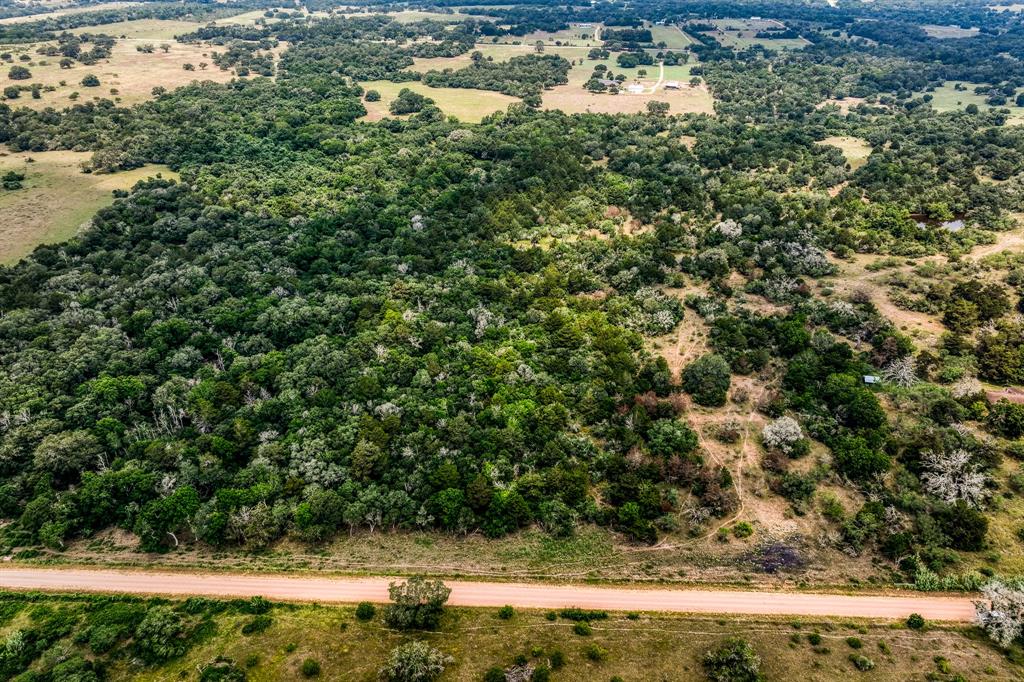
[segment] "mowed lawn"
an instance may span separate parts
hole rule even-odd
[[[491,113],[506,110],[509,105],[521,101],[517,98],[496,92],[473,89],[451,88],[432,88],[419,82],[397,83],[386,81],[374,81],[361,83],[365,90],[377,90],[382,98],[377,102],[364,102],[368,113],[364,120],[373,121],[392,116],[387,107],[404,87],[431,98],[445,114],[453,116],[464,122],[477,123]]]
[[[103,98],[129,105],[152,98],[152,89],[158,85],[170,90],[196,80],[229,81],[234,74],[230,71],[223,71],[213,65],[209,56],[211,47],[181,44],[172,41],[118,40],[113,49],[110,58],[93,65],[75,64],[69,69],[60,69],[59,58],[39,56],[36,52],[37,44],[4,47],[14,53],[23,52],[33,57],[33,61],[26,64],[32,74],[31,79],[18,82],[25,85],[37,83],[55,87],[53,91],[42,91],[40,99],[34,99],[24,91],[18,99],[5,102],[12,107],[27,107],[37,109],[48,107],[62,108],[75,103],[71,98],[72,93],[78,92],[78,103]],[[83,87],[80,82],[88,74],[96,75],[100,81],[99,87]],[[151,53],[138,52],[137,46],[150,41],[157,48]],[[0,84],[9,85],[4,68],[0,73]],[[183,70],[184,63],[191,63],[197,67],[194,71]],[[166,53],[158,47],[161,42],[168,44],[170,49]],[[209,66],[204,70],[199,70],[198,64],[205,61]]]
[[[0,158],[0,174],[12,170],[26,174],[23,190],[0,190],[0,263],[10,264],[31,252],[37,245],[66,241],[101,208],[113,202],[112,190],[130,188],[139,181],[160,173],[165,177],[178,177],[164,166],[153,166],[112,174],[83,174],[79,165],[92,156],[86,152],[57,151],[26,153],[8,153],[4,149]]]

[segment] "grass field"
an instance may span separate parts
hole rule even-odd
[[[725,619],[613,613],[606,619],[591,622],[592,635],[574,635],[572,621],[561,618],[549,621],[541,611],[516,609],[509,620],[498,619],[495,609],[448,608],[438,631],[405,634],[385,627],[379,613],[367,623],[355,618],[353,607],[277,606],[270,611],[270,626],[261,632],[245,636],[240,630],[252,617],[234,613],[212,615],[214,628],[184,656],[156,669],[135,668],[127,659],[114,664],[110,679],[149,681],[195,678],[195,671],[218,656],[225,656],[246,667],[248,681],[303,679],[298,669],[304,659],[313,658],[323,666],[319,679],[372,682],[392,648],[418,638],[454,658],[441,678],[442,682],[479,682],[490,667],[512,668],[517,658],[533,666],[545,665],[560,651],[565,662],[551,677],[562,682],[601,682],[611,679],[685,682],[706,680],[701,663],[702,656],[730,637],[739,636],[750,642],[761,658],[761,670],[770,681],[799,677],[805,681],[863,680],[953,679],[948,675],[938,676],[939,664],[948,666],[948,673],[970,675],[970,679],[1016,679],[1017,670],[1001,654],[972,631],[932,627],[923,632],[869,622],[779,619]],[[858,652],[870,658],[877,667],[867,675],[856,670],[848,658],[854,650],[846,639],[860,639]],[[23,613],[0,632],[3,636],[23,623]],[[821,638],[816,647],[807,639],[812,633]],[[60,607],[58,597],[44,603]]]
[[[658,44],[664,42],[668,49],[683,49],[695,42],[675,25],[667,25],[663,26],[653,25],[649,27],[651,31],[654,44]]]
[[[783,26],[780,22],[770,19],[714,19],[700,22],[715,25],[718,30],[704,34],[716,39],[721,45],[738,49],[745,49],[755,45],[759,45],[772,50],[786,50],[801,49],[810,43],[802,38],[789,39],[759,38],[755,37],[758,32],[766,30],[779,29]]]
[[[79,92],[79,103],[94,98],[112,99],[123,104],[132,104],[151,98],[154,86],[162,86],[170,90],[196,80],[229,81],[233,74],[213,66],[209,57],[210,47],[165,41],[170,47],[167,53],[158,48],[153,53],[141,53],[135,48],[141,41],[119,40],[114,46],[110,59],[90,66],[77,63],[69,69],[60,69],[58,58],[43,58],[36,54],[34,44],[4,47],[13,53],[26,52],[36,60],[27,64],[33,76],[23,84],[37,83],[56,88],[51,92],[42,91],[40,99],[32,99],[29,93],[23,93],[17,100],[6,102],[13,107],[24,106],[37,109],[51,106],[59,108],[72,104],[71,93]],[[81,79],[88,74],[94,74],[100,79],[100,87],[81,87]],[[185,71],[181,66],[187,62],[197,65],[201,62],[212,64],[205,70]],[[116,94],[111,93],[112,88],[118,90]]]
[[[452,88],[432,88],[421,83],[396,83],[388,81],[361,82],[363,88],[377,90],[381,95],[381,100],[377,102],[364,102],[368,112],[366,119],[372,121],[391,116],[388,110],[388,105],[398,94],[400,90],[406,87],[432,98],[443,113],[457,117],[460,121],[476,123],[486,116],[497,111],[504,111],[510,104],[520,101],[516,98],[496,92],[472,89]]]
[[[985,102],[985,97],[974,92],[975,84],[956,81],[950,81],[930,92],[932,96],[931,106],[937,111],[944,112],[964,109],[971,104],[975,104],[982,111],[994,108]],[[1011,113],[1006,125],[1024,125],[1024,107],[1015,106],[1014,98],[1008,98],[1007,104],[996,108],[1008,108]],[[959,83],[965,86],[967,90],[957,90],[955,86]]]
[[[568,29],[555,32],[537,31],[521,36],[507,36],[500,38],[500,42],[505,43],[533,46],[537,41],[541,41],[548,45],[552,45],[557,42],[566,45],[590,47],[603,45],[603,41],[595,39],[596,25],[573,25]]]
[[[955,39],[968,38],[976,36],[980,33],[979,28],[970,28],[966,29],[956,26],[925,25],[921,27],[930,37],[942,39]]]
[[[191,32],[205,24],[194,22],[175,20],[151,19],[141,19],[108,24],[80,27],[72,30],[71,33],[105,33],[116,37],[157,40],[171,40],[176,35]]]
[[[142,4],[139,2],[127,2],[110,2],[93,4],[81,6],[61,8],[50,12],[13,17],[9,17],[0,19],[0,25],[5,24],[12,24],[29,22],[69,15],[106,10],[128,7]]]
[[[842,151],[851,168],[855,169],[865,164],[872,151],[872,147],[864,140],[859,138],[848,136],[830,136],[819,142],[820,144],[836,146]]]
[[[404,10],[395,12],[355,12],[345,13],[345,16],[369,16],[375,14],[386,14],[393,17],[398,23],[412,23],[425,20],[430,20],[447,23],[457,23],[472,18],[481,18],[473,15],[456,12],[448,13],[421,11],[422,10]]]
[[[0,263],[11,263],[26,255],[39,244],[60,242],[72,237],[82,224],[86,223],[98,209],[114,201],[111,192],[116,189],[128,189],[140,180],[161,173],[166,177],[176,177],[165,167],[154,166],[113,174],[98,175],[81,173],[80,164],[92,155],[84,152],[55,151],[28,154],[22,153],[0,156],[0,172],[13,170],[27,174],[22,190],[0,190]],[[27,158],[34,158],[34,163],[25,162]]]

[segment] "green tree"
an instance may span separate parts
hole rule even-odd
[[[691,395],[697,404],[712,407],[719,407],[725,404],[731,381],[731,370],[727,361],[721,356],[717,354],[708,354],[699,358],[685,368],[682,374],[682,382],[684,390]]]
[[[432,630],[438,626],[451,590],[440,580],[429,580],[420,576],[410,577],[405,583],[392,583],[389,588],[389,594],[393,603],[387,606],[384,611],[385,622],[392,627],[405,630],[415,629],[424,630]]]

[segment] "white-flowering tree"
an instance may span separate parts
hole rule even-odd
[[[998,581],[993,581],[981,589],[984,599],[975,602],[976,621],[992,640],[1004,647],[1008,647],[1024,633],[1024,590],[1010,587]]]
[[[772,450],[777,450],[789,455],[794,449],[795,445],[803,439],[802,429],[794,419],[788,416],[783,416],[771,422],[764,427],[762,434],[765,447]]]
[[[888,382],[901,387],[909,387],[917,383],[918,379],[916,372],[916,364],[915,359],[908,355],[894,360],[882,370],[882,377]]]
[[[973,460],[969,452],[963,449],[956,449],[949,452],[939,453],[929,452],[924,454],[923,459],[924,471],[921,478],[926,492],[950,504],[962,501],[976,507],[983,502],[987,494],[986,486],[988,478]]]

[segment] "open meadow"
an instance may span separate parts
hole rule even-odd
[[[0,190],[0,263],[9,264],[24,256],[40,244],[61,242],[70,238],[101,208],[113,201],[111,191],[129,189],[139,181],[159,173],[166,177],[176,177],[166,167],[152,166],[111,174],[83,174],[79,165],[92,155],[85,152],[57,151],[13,154],[5,152],[0,158],[0,174],[13,170],[26,175],[23,188],[16,190]]]
[[[373,81],[360,83],[367,90],[377,90],[382,98],[376,102],[363,101],[368,113],[364,120],[373,121],[392,116],[387,107],[404,87],[431,98],[445,114],[457,117],[461,121],[476,123],[486,116],[497,111],[504,111],[509,105],[519,101],[518,98],[491,91],[460,88],[434,88],[418,82],[396,83],[389,81]]]
[[[131,105],[151,98],[153,88],[159,86],[171,90],[198,80],[225,82],[233,78],[233,73],[214,66],[210,59],[211,48],[207,46],[184,44],[166,40],[167,52],[158,47],[149,53],[140,52],[136,47],[146,43],[154,44],[158,41],[135,39],[117,41],[112,50],[110,58],[93,65],[85,65],[75,61],[70,68],[61,68],[58,57],[42,57],[36,53],[37,44],[7,46],[3,49],[16,54],[29,54],[34,60],[26,64],[32,75],[23,84],[40,84],[44,86],[39,99],[35,99],[27,92],[22,92],[18,100],[6,102],[13,107],[23,106],[35,109],[50,107],[60,108],[94,99],[109,99],[124,105]],[[88,87],[81,85],[82,79],[89,74],[98,76],[100,86]],[[195,70],[187,71],[182,66],[187,63],[194,64]],[[4,86],[12,83],[3,75]],[[210,65],[203,70],[199,66],[202,62]]]

